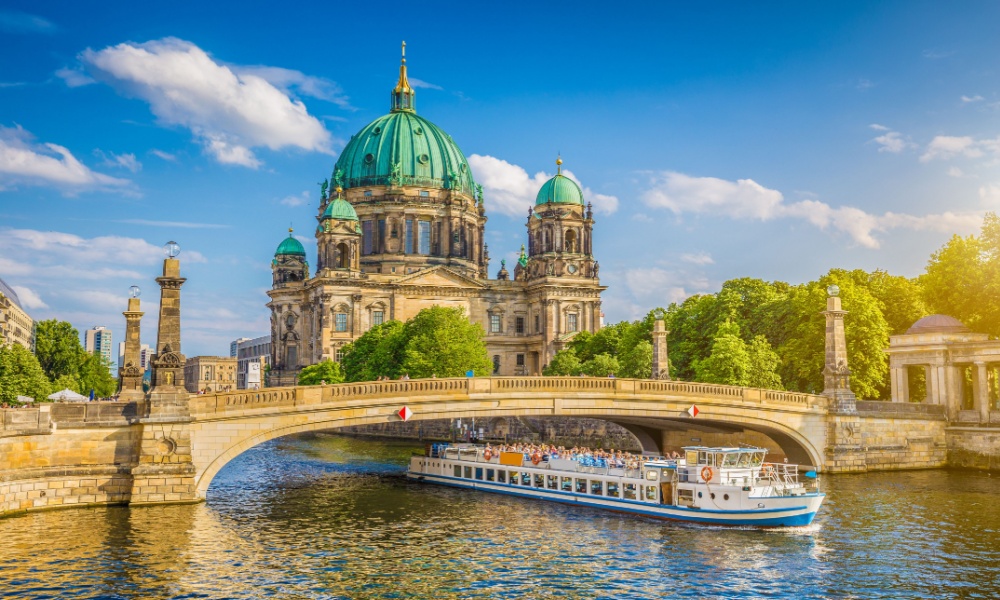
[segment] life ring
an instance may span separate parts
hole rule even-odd
[[[761,468],[761,475],[766,476],[772,475],[774,471],[774,467],[773,464],[767,463],[762,463]]]
[[[485,461],[489,462],[491,459],[493,455],[492,450],[488,448],[484,450],[483,456]]]
[[[709,466],[705,466],[701,471],[701,476],[703,480],[708,481],[712,479],[713,475],[713,469]]]
[[[532,454],[531,460],[534,465],[538,465],[542,461],[542,457],[540,453],[536,451],[533,455]]]

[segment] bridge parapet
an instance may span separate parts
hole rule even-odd
[[[496,394],[500,396],[521,393],[530,395],[560,393],[648,399],[652,396],[687,397],[693,402],[712,400],[745,403],[779,405],[804,409],[825,409],[828,401],[824,396],[693,382],[580,377],[493,377],[489,378],[452,378],[365,382],[230,392],[191,396],[191,411],[193,416],[223,415],[257,409],[316,406],[333,403],[385,398],[416,398],[427,396],[481,397]]]

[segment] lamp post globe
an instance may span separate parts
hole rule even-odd
[[[175,258],[179,255],[180,251],[180,246],[174,241],[168,241],[163,247],[166,254],[170,258]]]
[[[838,296],[840,292],[840,287],[834,284],[827,287],[827,292],[829,296],[834,297]]]
[[[141,295],[141,291],[139,287],[135,285],[132,285],[129,289],[129,296],[132,298],[137,298]]]

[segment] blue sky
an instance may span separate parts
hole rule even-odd
[[[181,244],[185,354],[225,354],[231,339],[266,334],[270,258],[291,224],[310,246],[320,180],[327,178],[346,139],[387,110],[405,38],[410,76],[418,82],[417,111],[453,135],[485,189],[492,272],[524,242],[524,216],[540,184],[554,173],[557,152],[598,209],[595,238],[609,322],[638,317],[652,307],[718,288],[725,279],[743,276],[799,282],[814,279],[833,267],[876,269],[914,277],[951,234],[977,232],[983,213],[1000,205],[1000,75],[997,71],[999,4],[982,2],[770,3],[763,7],[737,3],[692,8],[684,3],[508,3],[302,4],[280,10],[265,2],[79,3],[7,1],[0,3],[0,275],[15,288],[32,317],[68,319],[81,331],[94,325],[111,326],[120,341],[127,290],[133,282],[144,289],[145,342],[154,342],[160,245],[172,238]]]

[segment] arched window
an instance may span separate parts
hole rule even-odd
[[[493,374],[498,374],[500,369],[500,356],[498,355],[494,355],[492,359],[493,365]]]
[[[337,254],[336,268],[342,269],[346,269],[350,268],[350,252],[347,244],[341,242],[336,247],[336,256]]]
[[[577,252],[576,248],[577,242],[577,236],[575,230],[569,229],[571,230],[566,231],[565,238],[565,251],[573,253]]]

